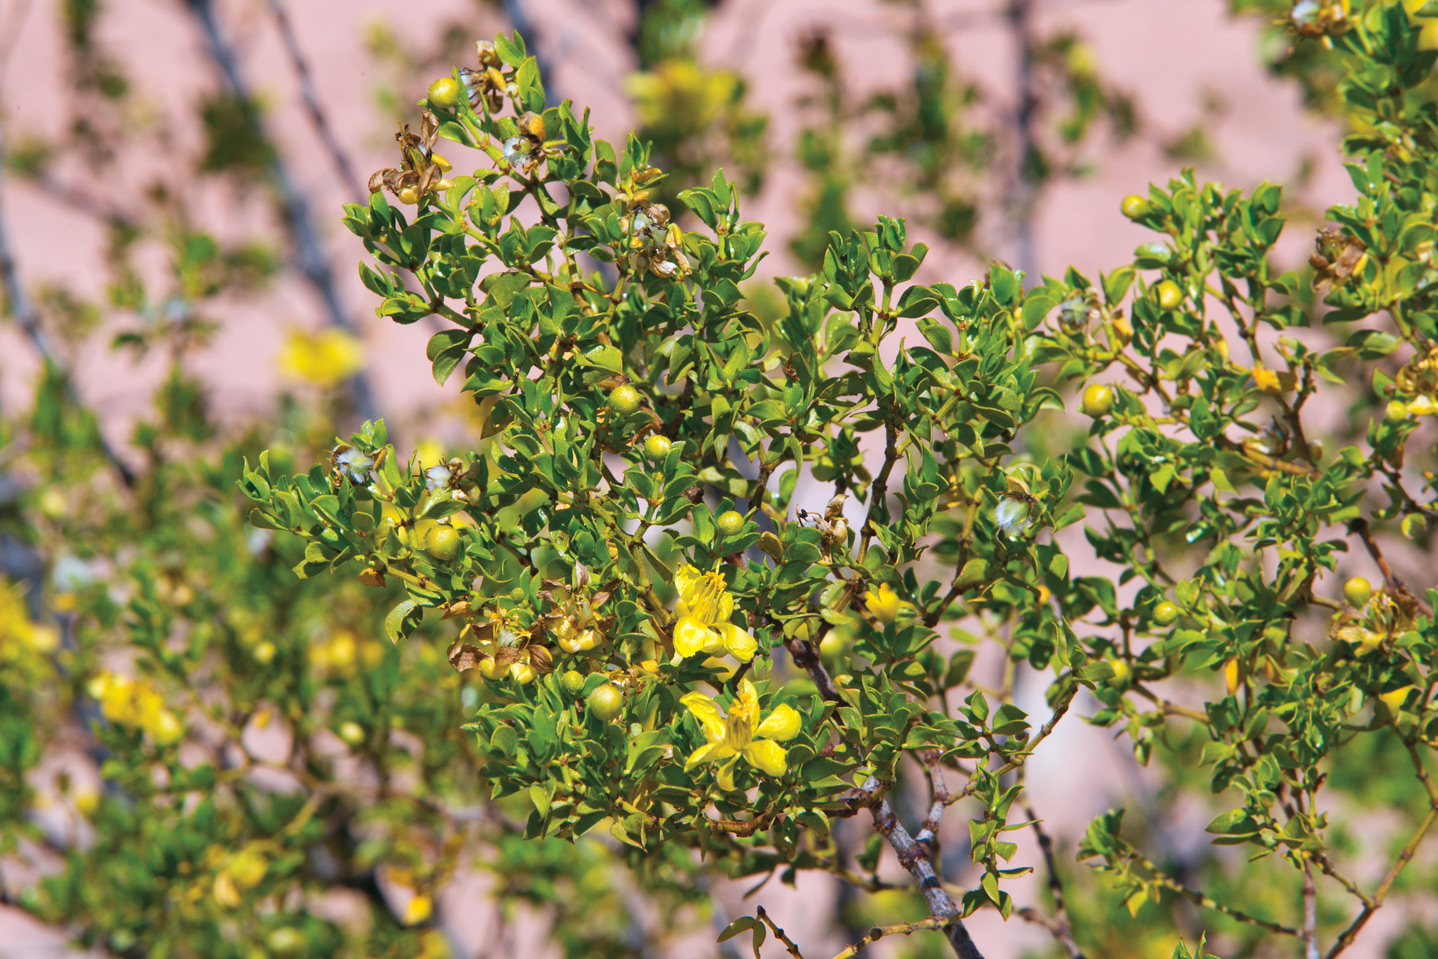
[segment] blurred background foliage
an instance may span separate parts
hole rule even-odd
[[[278,471],[319,460],[334,443],[335,427],[378,412],[362,345],[335,291],[353,269],[326,256],[317,226],[340,213],[308,206],[295,169],[330,169],[362,188],[342,145],[325,138],[323,103],[313,113],[325,154],[290,153],[267,132],[265,100],[249,85],[223,13],[206,0],[182,4],[215,67],[178,115],[158,110],[103,38],[122,4],[67,0],[37,5],[64,23],[65,86],[50,95],[64,130],[44,139],[0,123],[4,187],[22,183],[94,219],[105,234],[103,276],[75,286],[30,283],[14,254],[28,224],[0,218],[0,272],[11,347],[28,359],[0,370],[32,391],[28,404],[0,409],[0,899],[105,955],[186,957],[470,955],[477,896],[490,899],[491,954],[513,954],[529,906],[551,948],[569,957],[666,956],[682,941],[734,956],[733,943],[711,946],[718,915],[702,868],[686,854],[650,857],[607,839],[522,841],[524,801],[491,801],[473,738],[458,727],[479,683],[451,670],[439,640],[390,646],[379,621],[400,593],[295,577],[303,545],[251,527],[237,486],[242,462],[268,447]],[[904,216],[933,244],[1031,269],[1033,216],[1053,182],[1083,176],[1108,145],[1147,135],[1133,99],[1107,82],[1081,32],[1039,30],[1031,0],[941,16],[922,0],[891,0],[859,28],[885,30],[904,50],[902,79],[876,91],[834,40],[842,15],[794,45],[804,91],[782,126],[772,121],[762,80],[715,66],[705,55],[705,25],[718,5],[700,0],[638,0],[627,8],[625,92],[673,192],[704,182],[721,165],[744,192],[762,191],[777,162],[798,164],[792,255],[807,269],[819,263],[830,231],[846,232],[880,212]],[[1087,954],[1118,959],[1167,954],[1177,927],[1192,940],[1206,927],[1227,956],[1287,955],[1251,930],[1166,894],[1133,915],[1103,882],[1073,882],[1068,909]],[[1179,798],[1208,792],[1198,741],[1161,751],[1161,786],[1129,807],[1130,838],[1163,850],[1164,871],[1254,910],[1295,891],[1216,848],[1164,843]],[[238,409],[206,387],[199,362],[235,302],[287,282],[313,293],[304,324],[287,335],[275,395]],[[499,27],[547,29],[514,0],[479,4],[418,49],[377,21],[369,32],[377,132],[411,116],[416,93]],[[1284,0],[1233,0],[1232,13],[1261,23],[1269,66],[1301,87],[1308,106],[1330,118],[1347,115],[1319,47],[1292,44]],[[107,349],[117,378],[138,363],[161,364],[148,412],[119,423],[81,401],[91,385],[73,379],[82,357]],[[968,76],[944,43],[975,16],[1003,20],[1019,53],[1013,76]],[[864,893],[836,884],[834,908],[850,939],[877,922],[923,916],[922,900],[906,889]],[[1402,759],[1378,749],[1336,767],[1331,787],[1359,806],[1408,800],[1382,772]],[[427,467],[447,455],[431,423],[440,416],[477,431],[462,408],[395,421]],[[212,194],[268,209],[267,224],[247,235],[209,220]],[[1438,930],[1417,912],[1386,951],[1392,959],[1438,954]],[[110,189],[116,170],[138,149],[159,157],[141,190]],[[1199,128],[1164,145],[1177,163],[1202,160],[1213,148]],[[1438,863],[1415,861],[1399,891],[1438,889]],[[892,946],[895,955],[940,955],[943,943],[919,938]],[[840,824],[841,839],[860,857],[867,838],[855,823]],[[288,31],[281,0],[254,6]],[[198,128],[203,143],[190,150],[182,131]],[[159,251],[163,274],[142,265]]]

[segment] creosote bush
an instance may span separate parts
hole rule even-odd
[[[1433,877],[1425,841],[1437,816],[1434,591],[1394,572],[1406,544],[1428,549],[1435,493],[1432,415],[1438,414],[1438,309],[1433,300],[1438,133],[1431,107],[1435,55],[1422,3],[1297,3],[1286,26],[1338,80],[1354,196],[1331,207],[1303,275],[1276,269],[1272,251],[1286,224],[1279,186],[1232,191],[1185,173],[1121,205],[1153,238],[1101,276],[1026,277],[999,262],[971,283],[918,282],[926,252],[894,218],[827,239],[818,273],[772,280],[784,308],[774,317],[749,308],[765,238],[724,176],[678,194],[683,211],[656,202],[663,176],[645,143],[607,144],[568,103],[548,107],[538,66],[517,35],[479,43],[477,62],[432,86],[415,134],[401,130],[399,165],[375,175],[369,204],[347,206],[344,221],[374,258],[359,270],[383,317],[446,322],[427,344],[435,377],[473,400],[475,444],[424,470],[371,421],[302,474],[261,456],[243,472],[253,525],[305,542],[296,572],[403,590],[383,629],[401,648],[426,618],[439,621],[453,668],[482,677],[468,722],[487,795],[523,810],[526,840],[611,836],[641,871],[675,858],[729,876],[819,871],[876,891],[887,848],[925,902],[929,917],[871,932],[941,934],[959,957],[987,955],[962,920],[979,908],[1040,922],[1070,955],[1105,954],[1148,904],[1196,903],[1233,955],[1340,955],[1387,900]],[[1212,843],[1242,847],[1248,866],[1214,859],[1199,876],[1169,870],[1161,844],[1115,809],[1094,821],[1076,852],[1100,872],[1042,907],[1015,907],[1014,878],[1039,868],[1064,887],[1040,814],[1064,798],[1028,792],[1023,771],[1062,722],[1113,727],[1174,793],[1213,797]],[[957,886],[938,851],[966,823],[971,869]],[[761,908],[720,935],[775,936],[802,953]],[[158,742],[166,726],[133,689],[121,709]],[[874,840],[852,856],[835,839],[850,817],[871,823]],[[482,155],[473,174],[439,153],[442,142]],[[997,686],[970,670],[980,652],[1004,662]],[[1315,410],[1346,409],[1346,424],[1317,436]],[[1086,413],[1086,433],[1055,427],[1066,404]],[[1017,831],[1037,830],[1042,857],[1018,856]],[[1019,686],[1045,690],[1037,713],[1019,707]]]

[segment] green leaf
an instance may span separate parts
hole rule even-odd
[[[423,614],[422,608],[414,600],[404,600],[391,609],[385,618],[384,625],[385,633],[392,643],[398,643],[400,639],[407,637],[416,628]]]

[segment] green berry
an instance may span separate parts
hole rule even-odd
[[[745,520],[742,514],[732,509],[721,514],[717,518],[717,523],[720,533],[726,536],[732,536],[737,534],[744,528]]]
[[[1166,310],[1173,309],[1181,303],[1183,298],[1182,292],[1176,283],[1170,280],[1164,280],[1158,284],[1156,290],[1160,306]]]
[[[339,738],[349,745],[354,746],[363,742],[366,737],[365,731],[361,725],[353,721],[344,721],[338,729]]]
[[[617,717],[623,709],[624,701],[623,692],[614,683],[605,683],[590,693],[587,699],[587,709],[602,722],[607,722]]]
[[[1121,204],[1121,211],[1124,216],[1133,220],[1140,219],[1150,212],[1151,206],[1147,199],[1137,194],[1132,194],[1125,197]]]
[[[1155,624],[1161,627],[1166,627],[1173,624],[1180,616],[1181,610],[1176,604],[1168,600],[1163,600],[1156,604],[1152,613],[1152,618]]]
[[[667,438],[659,434],[651,433],[644,441],[644,450],[649,459],[653,461],[661,461],[667,457],[672,447],[672,442]]]
[[[582,673],[576,670],[567,670],[560,676],[560,684],[562,689],[567,693],[571,695],[577,696],[582,690],[586,680],[586,676]]]
[[[641,399],[639,392],[632,386],[628,384],[622,384],[611,391],[608,397],[608,405],[616,413],[622,416],[627,416],[639,410]]]
[[[435,80],[428,88],[427,97],[431,107],[439,110],[450,111],[458,110],[463,94],[463,88],[461,84],[450,77],[442,77]]]
[[[1373,588],[1370,582],[1364,577],[1352,577],[1344,584],[1343,591],[1344,599],[1351,607],[1360,609],[1367,605],[1373,594]]]
[[[1115,395],[1111,387],[1103,384],[1094,383],[1086,387],[1083,393],[1081,406],[1082,412],[1091,417],[1096,418],[1102,417],[1110,413],[1114,405]]]
[[[451,526],[441,525],[435,525],[425,534],[424,545],[427,552],[435,559],[441,562],[447,563],[452,561],[459,555],[462,545],[460,533]]]

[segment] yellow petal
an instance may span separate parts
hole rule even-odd
[[[787,704],[780,704],[759,724],[755,734],[759,737],[785,742],[794,738],[799,732],[802,725],[802,718],[796,710]]]
[[[757,723],[758,715],[758,700],[757,691],[750,680],[746,677],[740,680],[738,687],[739,698],[730,713],[746,716],[751,727]]]
[[[1296,385],[1296,376],[1291,372],[1269,370],[1256,363],[1251,373],[1259,390],[1272,395],[1280,395],[1293,390]]]
[[[235,909],[241,904],[242,900],[239,892],[233,880],[228,873],[221,872],[216,878],[212,889],[212,893],[216,901],[223,907],[227,909]]]
[[[758,647],[757,641],[749,633],[730,623],[725,622],[717,624],[716,628],[721,634],[723,638],[723,644],[734,657],[745,663],[753,659]]]
[[[734,770],[737,763],[737,757],[729,761],[720,766],[717,772],[716,778],[719,785],[724,791],[735,791],[736,787],[733,777]]]
[[[688,758],[685,765],[686,770],[691,768],[696,765],[713,760],[719,757],[714,756],[716,744],[712,743],[708,743],[697,748]]]
[[[1411,685],[1407,685],[1380,695],[1378,698],[1394,713],[1398,713],[1406,701],[1410,693],[1415,687]]]
[[[899,614],[901,602],[897,593],[885,584],[880,584],[877,589],[869,589],[865,595],[865,605],[869,612],[882,622],[893,622]]]
[[[678,591],[680,602],[687,606],[692,604],[693,596],[697,585],[703,576],[697,568],[685,563],[676,570],[675,577],[676,587]]]
[[[786,751],[776,741],[766,739],[753,741],[744,749],[744,755],[747,761],[768,775],[776,778],[784,775],[787,769]]]
[[[402,920],[405,925],[413,925],[425,921],[431,917],[433,910],[433,903],[431,897],[424,895],[415,895],[406,906]]]
[[[723,741],[725,732],[725,725],[723,717],[717,705],[708,697],[696,692],[691,692],[681,698],[681,702],[700,723],[706,738],[710,744]]]
[[[718,599],[718,606],[716,618],[716,622],[722,623],[727,620],[732,616],[734,609],[734,601],[732,595],[725,589],[720,592]]]
[[[681,617],[676,624],[674,632],[674,645],[676,652],[685,657],[692,656],[704,650],[714,639],[713,631],[702,625],[698,621],[688,617]]]

